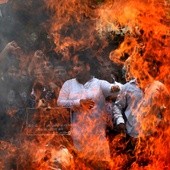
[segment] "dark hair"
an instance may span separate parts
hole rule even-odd
[[[78,58],[78,60],[84,63],[85,64],[89,64],[91,69],[90,70],[92,75],[96,76],[97,70],[97,69],[99,66],[98,60],[92,55],[90,51],[86,50],[87,51],[82,51],[77,54]]]
[[[33,89],[34,87],[34,91],[41,90],[39,91],[43,91],[44,87],[43,86],[40,82],[38,82],[34,85]]]

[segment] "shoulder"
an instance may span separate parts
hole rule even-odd
[[[70,84],[75,83],[77,82],[75,78],[71,79],[70,79],[64,82],[64,84],[69,84],[72,83]]]
[[[126,83],[127,84],[122,85],[122,90],[131,92],[136,91],[141,91],[139,87],[137,85],[135,81],[130,81]]]
[[[169,92],[167,88],[162,82],[158,81],[154,81],[150,86],[151,87],[147,90],[163,93],[167,93],[169,96]]]
[[[155,86],[159,88],[166,88],[164,84],[162,82],[158,81],[154,81],[153,84],[153,86]]]
[[[108,82],[108,81],[100,79],[94,78],[93,77],[94,81],[95,81],[101,84],[110,84],[110,85],[112,84]]]
[[[122,84],[122,89],[125,89],[130,87],[134,85],[133,84],[132,82],[129,82],[125,83],[123,86]]]
[[[104,80],[103,80],[93,77],[90,81],[93,83],[101,85],[102,84],[110,84],[110,83]]]
[[[157,91],[158,91],[162,89],[165,89],[166,88],[164,84],[159,81],[155,80],[157,81],[153,81],[152,83],[148,84],[148,87],[147,85],[145,92],[146,90],[149,91],[154,91],[152,90]]]

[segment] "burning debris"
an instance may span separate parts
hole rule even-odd
[[[137,1],[131,0],[127,1],[123,0],[116,1],[108,0],[84,0],[80,2],[76,0],[62,0],[58,1],[52,0],[45,1],[41,0],[23,2],[19,0],[0,1],[0,24],[4,27],[0,27],[0,77],[0,122],[0,146],[0,168],[5,170],[14,169],[18,170],[27,169],[39,170],[50,169],[79,169],[83,170],[130,169],[134,170],[141,169],[151,170],[170,169],[170,128],[169,124],[170,98],[170,77],[169,72],[170,68],[170,52],[169,48],[170,42],[170,4],[169,0]],[[95,88],[89,89],[94,79],[91,74],[105,82],[99,88],[94,84]],[[114,95],[107,94],[108,81],[113,87]],[[83,59],[83,63],[79,62],[79,57]],[[63,98],[69,101],[63,104]],[[77,84],[72,85],[73,79]],[[119,93],[114,89],[121,89]],[[131,132],[136,132],[133,136]],[[97,98],[98,93],[102,91]]]

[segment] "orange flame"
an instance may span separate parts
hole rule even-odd
[[[170,67],[170,52],[169,48],[170,42],[170,31],[169,27],[170,21],[170,13],[169,15],[170,2],[165,0],[148,0],[138,1],[131,0],[127,1],[123,0],[116,1],[110,0],[103,1],[101,4],[95,5],[89,0],[77,1],[79,0],[62,0],[57,2],[53,0],[50,0],[46,3],[53,13],[52,23],[50,31],[56,45],[56,51],[62,53],[66,59],[70,59],[72,55],[68,52],[72,47],[74,51],[78,51],[83,48],[87,48],[91,47],[97,43],[96,36],[100,39],[105,39],[106,34],[113,31],[117,34],[125,36],[123,43],[118,48],[110,53],[110,59],[119,64],[123,65],[126,58],[123,56],[126,52],[130,58],[130,70],[135,77],[140,81],[142,89],[155,80],[161,80],[169,92],[170,88],[170,77],[169,73]],[[157,98],[153,98],[155,106],[164,107],[164,103],[166,104],[165,109],[160,111],[163,117],[161,121],[159,122],[157,111],[155,113],[155,108],[148,105],[141,108],[141,112],[146,112],[145,117],[137,117],[141,123],[140,127],[142,132],[150,132],[149,136],[143,134],[136,145],[136,157],[142,159],[149,159],[150,163],[144,167],[136,161],[131,165],[131,169],[135,170],[142,169],[153,170],[168,169],[170,166],[170,139],[169,135],[170,131],[169,122],[169,98],[164,99],[164,95]],[[114,159],[109,161],[113,169],[117,169],[122,168],[122,164],[126,164],[129,158],[125,153],[118,154],[116,148],[113,147],[112,152],[111,150]],[[98,159],[94,153],[90,155],[89,152],[93,151],[97,151],[98,147],[94,146],[95,141],[100,141],[100,136],[96,137],[94,134],[94,138],[89,138],[89,147],[83,149],[82,157],[91,157],[91,165]],[[82,137],[87,139],[89,134],[97,122],[93,121],[93,122],[87,120],[88,125],[85,132]],[[75,162],[77,167],[84,169],[88,169],[80,159],[76,159]],[[112,142],[113,146],[120,144],[121,145],[122,136],[117,136]],[[145,94],[145,99],[149,98],[148,94]],[[39,147],[43,149],[45,143]],[[78,122],[83,124],[82,119]],[[99,145],[101,143],[95,142]],[[41,158],[41,153],[39,158]]]

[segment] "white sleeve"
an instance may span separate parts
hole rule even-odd
[[[117,86],[115,87],[119,86],[120,90],[122,88],[121,84],[116,83],[118,84],[114,83],[116,84],[112,84],[104,80],[99,80],[101,81],[100,85],[102,90],[105,97],[107,97],[111,95],[115,95],[114,94],[117,96],[119,92],[111,92],[111,89],[113,86]]]
[[[110,83],[104,80],[99,80],[100,82],[100,86],[105,97],[112,95],[111,94],[111,87],[114,86]]]
[[[73,100],[69,99],[70,89],[71,91],[70,86],[70,82],[68,81],[66,81],[63,85],[60,91],[59,96],[57,102],[58,106],[70,107],[72,106],[79,105],[80,103],[80,99]]]

